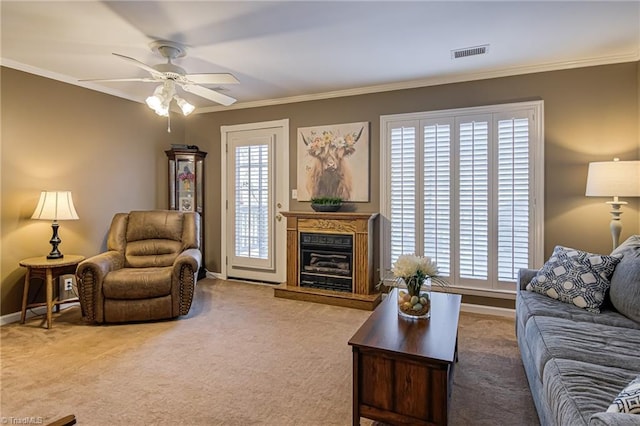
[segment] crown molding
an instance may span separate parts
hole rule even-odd
[[[450,74],[422,79],[341,90],[247,102],[239,102],[229,106],[214,106],[197,108],[192,114],[199,114],[270,106],[368,94],[425,87],[480,80],[544,72],[565,70],[586,67],[640,61],[640,49],[632,53],[604,56],[571,61],[556,62],[523,66],[509,67],[474,73],[468,73]],[[111,95],[139,103],[145,103],[120,91],[102,87],[90,82],[81,82],[69,76],[45,70],[5,58],[0,58],[0,65],[40,76]]]
[[[8,59],[4,58],[0,58],[0,66],[6,67],[54,80],[85,88],[118,97],[139,103],[144,103],[121,91],[103,87],[90,82],[82,82],[77,79],[64,74],[57,73]]]
[[[217,106],[198,108],[194,114],[270,106],[284,104],[319,100],[376,93],[464,82],[544,72],[555,71],[594,66],[640,61],[640,51],[633,53],[598,57],[572,61],[557,62],[525,66],[510,67],[474,73],[451,74],[423,79],[379,85],[367,86],[357,88],[280,98],[248,102],[240,102],[227,107]]]

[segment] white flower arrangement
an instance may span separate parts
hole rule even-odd
[[[419,287],[423,283],[425,279],[430,278],[431,282],[442,287],[448,286],[448,282],[443,278],[439,276],[439,271],[436,262],[429,257],[423,256],[418,256],[414,254],[399,255],[397,260],[393,265],[390,271],[388,269],[383,279],[379,282],[378,287],[387,286],[398,287],[406,283],[409,287],[413,284]],[[389,271],[393,277],[392,279],[389,275]]]
[[[429,257],[410,254],[399,256],[391,270],[394,277],[393,286],[400,287],[406,286],[406,290],[399,290],[398,295],[398,306],[400,311],[409,316],[424,315],[430,311],[430,291],[421,292],[426,279],[430,279],[431,283],[437,284],[443,287],[447,285],[447,282],[439,276],[439,271],[436,262]]]
[[[436,262],[429,257],[417,256],[412,254],[410,255],[400,255],[393,266],[392,271],[395,277],[404,279],[406,281],[414,278],[418,278],[422,280],[428,277],[437,277],[439,273]]]

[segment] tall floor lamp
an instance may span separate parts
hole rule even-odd
[[[620,201],[618,197],[640,197],[640,161],[620,161],[615,157],[613,161],[603,162],[593,162],[589,164],[586,189],[586,196],[607,197],[613,196],[613,201],[607,201],[606,203],[612,206],[610,227],[613,243],[614,250],[618,245],[622,227],[620,217],[622,213],[620,207],[628,202]]]
[[[47,258],[50,259],[59,259],[64,257],[62,253],[58,250],[58,245],[62,242],[58,235],[58,220],[75,220],[79,219],[73,203],[72,196],[70,191],[42,191],[36,208],[31,219],[53,220],[52,225],[53,234],[50,242],[52,249]]]

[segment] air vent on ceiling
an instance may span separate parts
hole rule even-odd
[[[486,54],[489,49],[489,44],[484,45],[466,48],[454,50],[451,51],[451,55],[452,59],[456,59],[470,56]]]

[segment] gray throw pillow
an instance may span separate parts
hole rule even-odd
[[[609,298],[616,310],[625,316],[635,321],[640,322],[640,235],[635,235],[630,237],[613,251],[611,255],[623,255],[622,259],[615,269],[611,279]]]
[[[621,256],[610,256],[591,253],[561,246],[556,246],[551,256],[527,286],[527,290],[542,294],[565,303],[572,304],[598,314],[610,284],[609,280]]]

